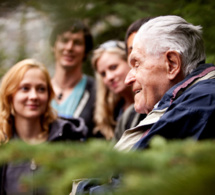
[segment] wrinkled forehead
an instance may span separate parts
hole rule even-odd
[[[152,40],[151,36],[149,35],[151,34],[146,31],[145,32],[144,23],[136,34],[133,40],[132,49],[131,53],[128,60],[129,64],[130,65],[131,65],[131,61],[137,61],[139,59],[140,61],[141,57],[143,59],[146,54],[148,50],[147,48],[150,44],[150,40]]]
[[[143,60],[144,56],[144,51],[145,51],[144,47],[141,46],[139,42],[135,42],[137,43],[133,45],[133,48],[130,55],[129,54],[128,63],[131,68],[134,64],[134,62],[139,61],[140,61],[141,57]]]
[[[144,47],[144,40],[145,38],[141,35],[143,34],[138,31],[134,37],[132,45],[132,50],[131,54],[134,53],[136,53],[137,50],[139,50]]]
[[[134,37],[132,45],[132,49],[133,47],[132,51],[136,49],[139,45],[140,39],[140,33],[139,35],[138,31]]]
[[[147,51],[147,47],[150,47],[151,43],[155,42],[154,41],[154,36],[151,31],[151,27],[150,27],[151,25],[149,20],[148,22],[144,23],[137,32],[133,40],[133,42],[132,46],[133,50],[131,51],[136,52],[138,50],[145,50],[146,53]]]

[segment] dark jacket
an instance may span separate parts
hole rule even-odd
[[[85,102],[86,103],[82,104],[83,106],[83,108],[81,112],[76,116],[75,114],[74,117],[80,117],[84,119],[85,123],[88,128],[88,132],[87,137],[92,137],[93,135],[92,130],[93,132],[94,124],[95,126],[93,119],[95,104],[95,95],[96,93],[95,82],[93,78],[89,76],[87,76],[87,81],[85,89],[85,91],[82,98],[78,107],[80,108],[81,102]],[[87,102],[84,101],[84,99],[83,97],[87,97],[85,95],[87,92],[89,95]]]
[[[81,140],[80,141],[84,140],[87,134],[88,130],[84,123],[83,119],[77,118],[76,118],[68,120],[58,119],[51,124],[48,138],[48,142],[63,141]],[[5,180],[7,165],[4,165],[4,166],[0,168],[0,195],[5,195],[6,193],[4,192]],[[34,172],[35,170],[34,165],[33,167],[33,162],[23,162],[23,166],[21,166],[17,169],[15,167],[14,171],[18,171],[28,173]],[[38,191],[35,190],[33,194],[43,194],[42,192]]]
[[[198,140],[213,138],[215,138],[214,122],[215,116],[215,73],[211,73],[215,70],[215,66],[212,64],[202,64],[182,81],[170,89],[166,93],[161,100],[156,108],[154,108],[154,111],[158,111],[166,109],[165,113],[163,114],[157,122],[153,123],[148,126],[145,125],[138,127],[143,129],[145,128],[150,129],[147,134],[138,141],[134,146],[135,149],[142,149],[148,147],[149,140],[155,135],[160,135],[167,139],[184,139],[189,137]],[[209,79],[199,80],[196,84],[195,82],[206,75],[210,72],[213,76]]]

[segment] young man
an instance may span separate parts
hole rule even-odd
[[[56,98],[52,101],[52,105],[57,111],[59,116],[65,118],[79,117],[83,118],[86,124],[89,129],[89,135],[87,136],[92,136],[92,130],[94,125],[93,121],[93,117],[95,97],[95,86],[94,79],[82,73],[82,65],[87,56],[93,47],[93,39],[88,28],[83,22],[76,20],[71,20],[65,21],[56,24],[51,35],[50,41],[55,59],[55,71],[54,75],[52,79],[52,83],[56,96]]]
[[[137,113],[134,108],[134,104],[132,104],[122,115],[116,126],[115,131],[115,135],[114,137],[117,142],[121,137],[125,130],[129,129],[138,125],[140,121],[144,119],[146,116],[146,114],[141,113]],[[151,19],[150,17],[146,18],[142,18],[135,21],[129,26],[126,32],[125,38],[125,42],[126,48],[127,59],[129,59],[129,56],[132,50],[132,48],[133,40],[137,32],[142,25]]]

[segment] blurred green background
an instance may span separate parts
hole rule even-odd
[[[18,61],[24,58],[31,57],[35,58],[43,62],[53,74],[54,64],[53,58],[49,44],[49,36],[53,25],[56,20],[70,17],[83,19],[91,29],[94,39],[95,48],[99,44],[110,39],[117,39],[124,40],[125,32],[128,26],[134,21],[139,18],[151,16],[167,15],[171,14],[183,16],[188,21],[196,25],[201,25],[203,28],[203,34],[207,55],[207,62],[215,63],[215,21],[213,17],[215,8],[215,1],[211,0],[162,0],[132,0],[76,0],[0,0],[0,78],[7,69]],[[93,74],[89,60],[83,67],[85,73]]]
[[[160,137],[153,137],[150,149],[142,151],[118,152],[111,149],[113,145],[102,140],[94,140],[84,143],[67,142],[61,143],[47,143],[36,145],[27,145],[27,143],[11,141],[10,144],[0,146],[0,165],[5,162],[12,161],[17,163],[21,160],[33,160],[37,168],[40,167],[38,171],[34,173],[34,179],[26,177],[22,181],[27,190],[32,185],[36,185],[47,189],[47,195],[67,195],[71,192],[73,180],[82,178],[99,178],[101,182],[107,184],[112,176],[120,174],[121,178],[120,186],[112,193],[108,193],[108,195],[213,195],[215,190],[215,171],[214,167],[215,157],[214,155],[215,149],[214,141],[207,140],[199,142],[192,140],[180,140],[168,141]]]
[[[95,141],[86,145],[42,145],[34,147],[23,145],[9,145],[0,148],[0,164],[16,159],[34,158],[40,164],[46,167],[38,179],[52,190],[50,194],[67,194],[71,188],[72,179],[84,177],[103,177],[107,178],[117,171],[124,174],[126,187],[116,194],[149,194],[154,195],[161,194],[166,195],[175,194],[213,194],[215,177],[214,176],[214,153],[215,151],[214,142],[201,142],[199,145],[194,142],[178,142],[155,146],[150,150],[144,152],[138,151],[129,154],[119,153],[108,149],[107,143]],[[125,32],[128,26],[137,19],[144,17],[174,14],[182,16],[188,21],[196,25],[201,25],[203,28],[203,37],[204,37],[208,63],[215,63],[215,22],[214,18],[215,2],[214,0],[144,0],[37,0],[0,0],[0,77],[4,74],[7,69],[18,61],[25,58],[35,58],[41,61],[45,64],[52,75],[54,68],[54,63],[53,58],[49,44],[49,36],[53,25],[56,20],[70,17],[81,18],[88,24],[94,37],[94,47],[103,42],[110,39],[117,39],[124,40]],[[84,66],[84,73],[93,74],[89,60]],[[42,174],[45,172],[46,177]]]

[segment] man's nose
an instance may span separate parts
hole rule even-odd
[[[134,69],[131,69],[128,73],[125,79],[125,84],[127,85],[131,85],[135,82],[136,78],[135,79]]]

